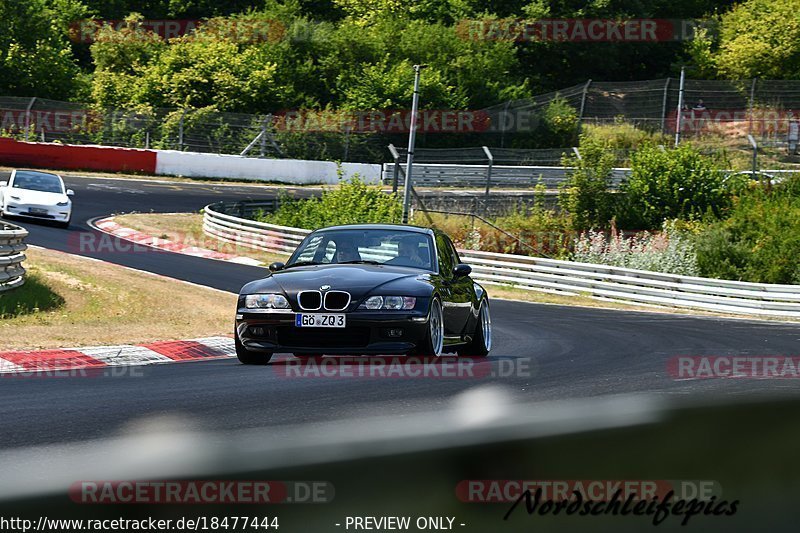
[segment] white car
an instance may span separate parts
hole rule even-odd
[[[0,181],[0,216],[13,216],[28,217],[54,221],[62,227],[68,227],[71,219],[72,202],[69,197],[75,195],[71,189],[66,189],[62,178],[55,174],[33,170],[12,170],[9,182]]]

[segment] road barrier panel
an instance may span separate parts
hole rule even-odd
[[[26,271],[22,264],[26,258],[25,251],[28,248],[24,241],[29,232],[22,227],[0,221],[0,293],[6,292],[24,285]]]

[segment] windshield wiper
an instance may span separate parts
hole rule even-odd
[[[349,261],[343,261],[335,263],[337,264],[365,264],[378,265],[382,265],[383,263],[377,261],[371,260],[353,260]]]
[[[313,261],[299,261],[301,262],[297,262],[284,266],[284,269],[301,266],[319,265],[323,263],[321,263]]]

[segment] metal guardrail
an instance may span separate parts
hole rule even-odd
[[[553,166],[481,165],[420,163],[415,162],[413,168],[413,181],[415,187],[458,187],[485,190],[487,195],[492,188],[520,188],[531,189],[541,183],[548,190],[557,190],[567,181],[571,167]],[[384,163],[381,180],[384,185],[393,185],[397,176],[404,175],[406,164],[398,163]],[[629,176],[632,169],[625,167],[612,168],[610,183],[611,188],[618,189]],[[780,170],[764,169],[757,173],[777,178],[799,172],[795,170]],[[724,171],[731,173],[735,171]]]
[[[516,288],[572,296],[591,296],[599,299],[653,306],[665,306],[728,313],[773,316],[800,317],[800,285],[775,285],[675,275],[602,265],[469,250],[458,250],[462,260],[472,266],[474,279],[487,284],[506,285]],[[251,248],[289,254],[310,231],[305,229],[285,227],[257,222],[224,213],[225,204],[213,204],[205,208],[204,231],[215,237]]]
[[[21,227],[3,222],[0,222],[0,293],[12,290],[24,284],[26,271],[22,265],[22,263],[26,258],[24,251],[28,248],[23,239],[28,236],[28,231]]]
[[[468,187],[488,190],[492,188],[533,188],[540,183],[550,190],[557,189],[566,181],[570,168],[557,166],[478,165],[418,163],[414,162],[413,183],[418,187]],[[399,167],[401,173],[405,172],[405,164],[387,163],[383,165],[382,180],[384,184],[392,184],[398,172],[395,167]],[[615,168],[612,172],[611,186],[617,188],[627,178],[630,168]]]

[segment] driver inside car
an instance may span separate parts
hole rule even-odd
[[[419,249],[419,241],[413,237],[407,237],[398,241],[398,256],[386,262],[389,264],[407,266],[422,267],[426,266],[426,261],[420,256]]]
[[[357,248],[353,242],[348,240],[344,240],[336,243],[336,252],[334,258],[334,263],[339,263],[357,261],[361,260],[360,254]]]

